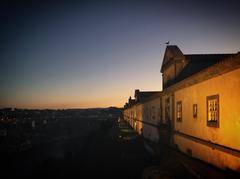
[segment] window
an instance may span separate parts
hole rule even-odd
[[[182,103],[183,102],[179,101],[177,103],[177,109],[176,107],[177,111],[177,121],[180,122],[182,121]]]
[[[219,95],[214,95],[210,96],[207,96],[207,125],[211,127],[219,127]]]
[[[193,104],[193,117],[196,118],[197,118],[197,104]]]

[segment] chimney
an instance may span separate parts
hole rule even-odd
[[[135,91],[135,96],[134,96],[136,100],[137,102],[138,100],[138,98],[140,91],[141,90],[137,89]]]
[[[131,101],[131,95],[128,100],[129,105]]]

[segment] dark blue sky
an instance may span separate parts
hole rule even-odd
[[[164,43],[168,41],[179,46],[183,53],[227,53],[240,51],[240,7],[237,1],[206,1],[201,1],[51,1],[34,1],[8,2],[1,5],[1,31],[2,50],[0,78],[0,107],[11,106],[15,107],[54,108],[122,106],[134,89],[139,88],[143,90],[161,90],[161,79],[160,68],[165,48]]]

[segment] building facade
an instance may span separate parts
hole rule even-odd
[[[188,155],[206,162],[222,169],[228,168],[236,171],[240,171],[240,105],[238,104],[240,100],[240,53],[232,54],[183,54],[179,48],[171,45],[167,46],[161,68],[161,72],[163,77],[163,90],[156,95],[149,96],[142,101],[138,101],[135,91],[135,102],[130,106],[125,105],[124,114],[124,119],[128,120],[127,116],[131,110],[140,106],[138,110],[135,110],[136,116],[135,121],[142,121],[142,126],[140,127],[144,137],[155,142],[164,142],[176,148],[180,151]]]

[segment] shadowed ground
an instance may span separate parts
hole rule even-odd
[[[100,121],[82,131],[74,135],[67,136],[51,143],[40,146],[24,153],[8,162],[8,175],[37,177],[41,178],[48,177],[57,177],[92,178],[150,178],[155,176],[154,172],[162,176],[170,178],[178,178],[185,177],[189,178],[193,177],[176,159],[170,156],[168,151],[163,151],[163,155],[161,159],[157,159],[153,156],[145,149],[143,140],[141,136],[136,135],[135,131],[124,121],[117,122],[110,120],[105,121]],[[71,134],[71,129],[70,127],[68,134]],[[157,165],[158,170],[155,169]]]

